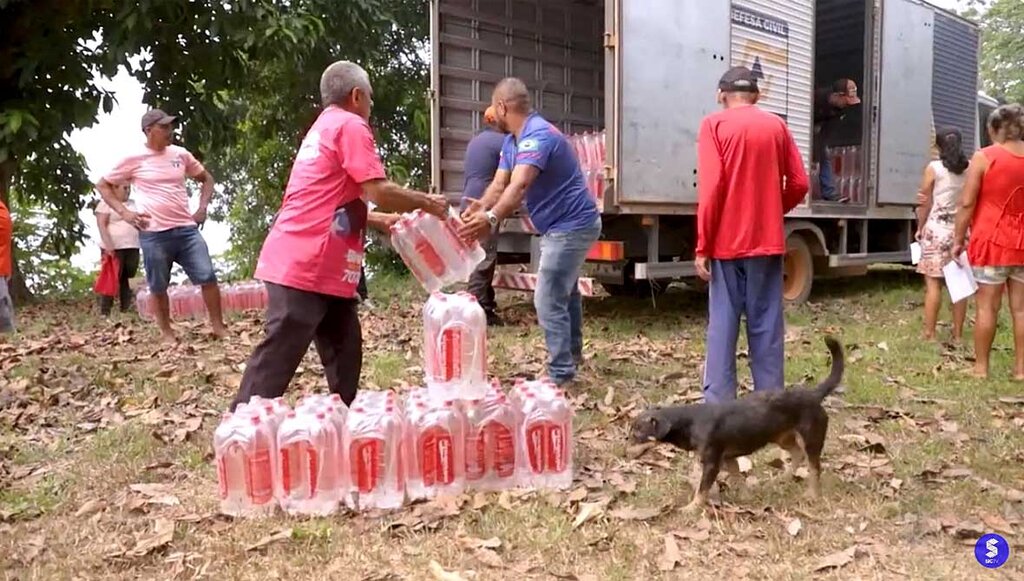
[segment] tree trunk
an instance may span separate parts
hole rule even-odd
[[[16,242],[12,236],[12,262],[13,270],[11,279],[9,283],[9,288],[13,302],[17,305],[22,305],[32,300],[32,295],[25,282],[17,261],[13,255]],[[8,159],[0,163],[0,200],[11,210],[10,195],[10,190],[17,164],[16,160]]]

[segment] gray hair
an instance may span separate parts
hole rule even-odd
[[[532,107],[530,91],[522,80],[514,77],[508,77],[499,82],[495,88],[494,93],[498,100],[504,101],[508,107],[521,113],[529,113]]]
[[[337,61],[326,68],[322,74],[320,84],[321,102],[324,107],[331,105],[342,105],[354,89],[358,88],[368,93],[372,90],[368,74],[361,66],[349,61]]]

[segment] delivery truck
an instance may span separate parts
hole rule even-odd
[[[802,153],[813,186],[806,199],[786,216],[785,298],[796,303],[808,298],[814,278],[862,274],[873,263],[909,263],[917,189],[925,165],[937,154],[933,143],[935,127],[959,127],[969,152],[982,142],[983,104],[978,92],[979,33],[975,23],[919,0],[431,0],[431,188],[457,204],[463,185],[462,162],[467,143],[482,127],[482,114],[498,81],[511,75],[522,79],[532,91],[534,108],[572,139],[605,223],[601,238],[591,250],[580,290],[591,295],[597,281],[611,294],[656,294],[672,281],[692,278],[698,184],[696,145],[700,120],[717,109],[717,79],[732,65],[748,66],[759,77],[761,107],[785,119]],[[863,103],[847,111],[827,150],[844,202],[821,200],[817,164],[811,157],[814,141],[813,92],[843,77],[855,81]],[[524,211],[500,225],[498,287],[534,289],[540,242]]]

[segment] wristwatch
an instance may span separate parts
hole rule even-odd
[[[499,222],[498,218],[492,210],[487,210],[485,214],[490,225],[492,230],[497,227]]]

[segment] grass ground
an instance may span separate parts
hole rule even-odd
[[[599,298],[586,301],[587,360],[576,396],[576,486],[570,492],[472,495],[452,502],[421,505],[393,514],[341,515],[326,519],[274,518],[263,522],[233,521],[217,515],[210,441],[217,418],[238,385],[241,368],[262,331],[257,316],[232,319],[232,341],[208,342],[199,323],[179,323],[185,341],[171,349],[160,345],[152,328],[130,316],[102,322],[86,304],[43,304],[20,313],[21,334],[0,344],[0,567],[7,579],[579,579],[993,579],[1023,579],[1024,387],[1010,381],[1009,321],[1002,320],[991,381],[978,381],[966,375],[970,350],[919,341],[921,294],[916,277],[903,271],[880,271],[861,279],[819,283],[810,303],[787,309],[787,379],[794,383],[826,374],[828,359],[821,335],[835,332],[848,348],[845,392],[828,400],[831,418],[821,501],[804,500],[801,483],[782,477],[773,450],[753,455],[745,489],[723,487],[719,508],[690,516],[675,509],[688,495],[689,458],[664,447],[634,457],[625,440],[630,417],[649,404],[698,397],[706,304],[698,294],[674,291],[656,302]],[[414,384],[419,376],[420,293],[403,281],[371,280],[376,310],[364,316],[365,378],[368,388]],[[492,371],[501,378],[541,371],[544,352],[528,295],[507,294],[500,297],[509,326],[491,333]],[[998,571],[986,571],[974,561],[974,543],[981,533],[999,531],[1015,547],[1008,563]],[[301,367],[292,392],[326,389],[314,354]]]

